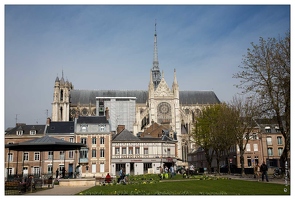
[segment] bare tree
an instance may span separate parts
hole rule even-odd
[[[237,144],[240,151],[241,176],[245,176],[244,160],[244,156],[245,150],[251,135],[256,124],[254,120],[254,119],[257,115],[257,106],[252,98],[248,98],[244,99],[243,97],[239,97],[235,96],[230,104],[230,105],[232,109],[232,126],[235,130],[234,133],[234,137],[236,141],[235,143]]]
[[[243,92],[251,95],[252,97],[257,99],[258,107],[260,110],[260,117],[276,118],[280,130],[285,140],[285,147],[281,159],[284,162],[288,160],[290,149],[290,32],[288,32],[284,38],[269,38],[265,40],[261,37],[258,45],[251,42],[252,49],[249,48],[246,56],[245,55],[242,62],[243,66],[238,66],[243,70],[233,75],[234,78],[240,79],[240,84],[236,85],[239,88],[243,89]]]

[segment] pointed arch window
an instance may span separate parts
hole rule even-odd
[[[60,101],[63,101],[63,94],[64,96],[63,90],[61,90],[60,95]]]

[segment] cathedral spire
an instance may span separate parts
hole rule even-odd
[[[154,50],[153,65],[153,69],[159,69],[158,55],[157,44],[157,40],[156,25],[156,20],[155,22],[155,26],[154,41]]]
[[[159,68],[158,56],[157,41],[156,23],[156,19],[155,21],[155,25],[154,42],[154,49],[153,62],[152,75],[154,86],[155,90],[156,89],[158,85],[161,80],[161,74]]]

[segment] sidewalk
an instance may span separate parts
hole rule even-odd
[[[27,193],[25,194],[26,196],[31,195],[65,195],[74,195],[85,190],[90,188],[94,186],[76,186],[78,187],[72,186],[63,186],[55,185],[54,188],[46,189],[32,193]]]
[[[221,175],[224,176],[229,177],[229,178],[242,180],[249,181],[257,181],[257,179],[255,179],[251,174],[250,178],[249,176],[243,177],[242,178],[240,174],[237,175]],[[269,178],[269,182],[265,182],[267,181],[265,179],[263,182],[268,183],[284,184],[286,184],[285,179],[278,179],[270,177]],[[287,184],[290,185],[290,181],[288,181]],[[260,177],[259,182],[262,182],[262,181]]]

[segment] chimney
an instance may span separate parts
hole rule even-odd
[[[118,125],[117,130],[117,134],[121,133],[125,128],[125,125]]]
[[[109,120],[110,116],[109,118],[109,109],[110,108],[106,107],[105,114],[107,120]]]
[[[51,122],[51,120],[48,116],[46,123],[47,126],[49,126]]]

